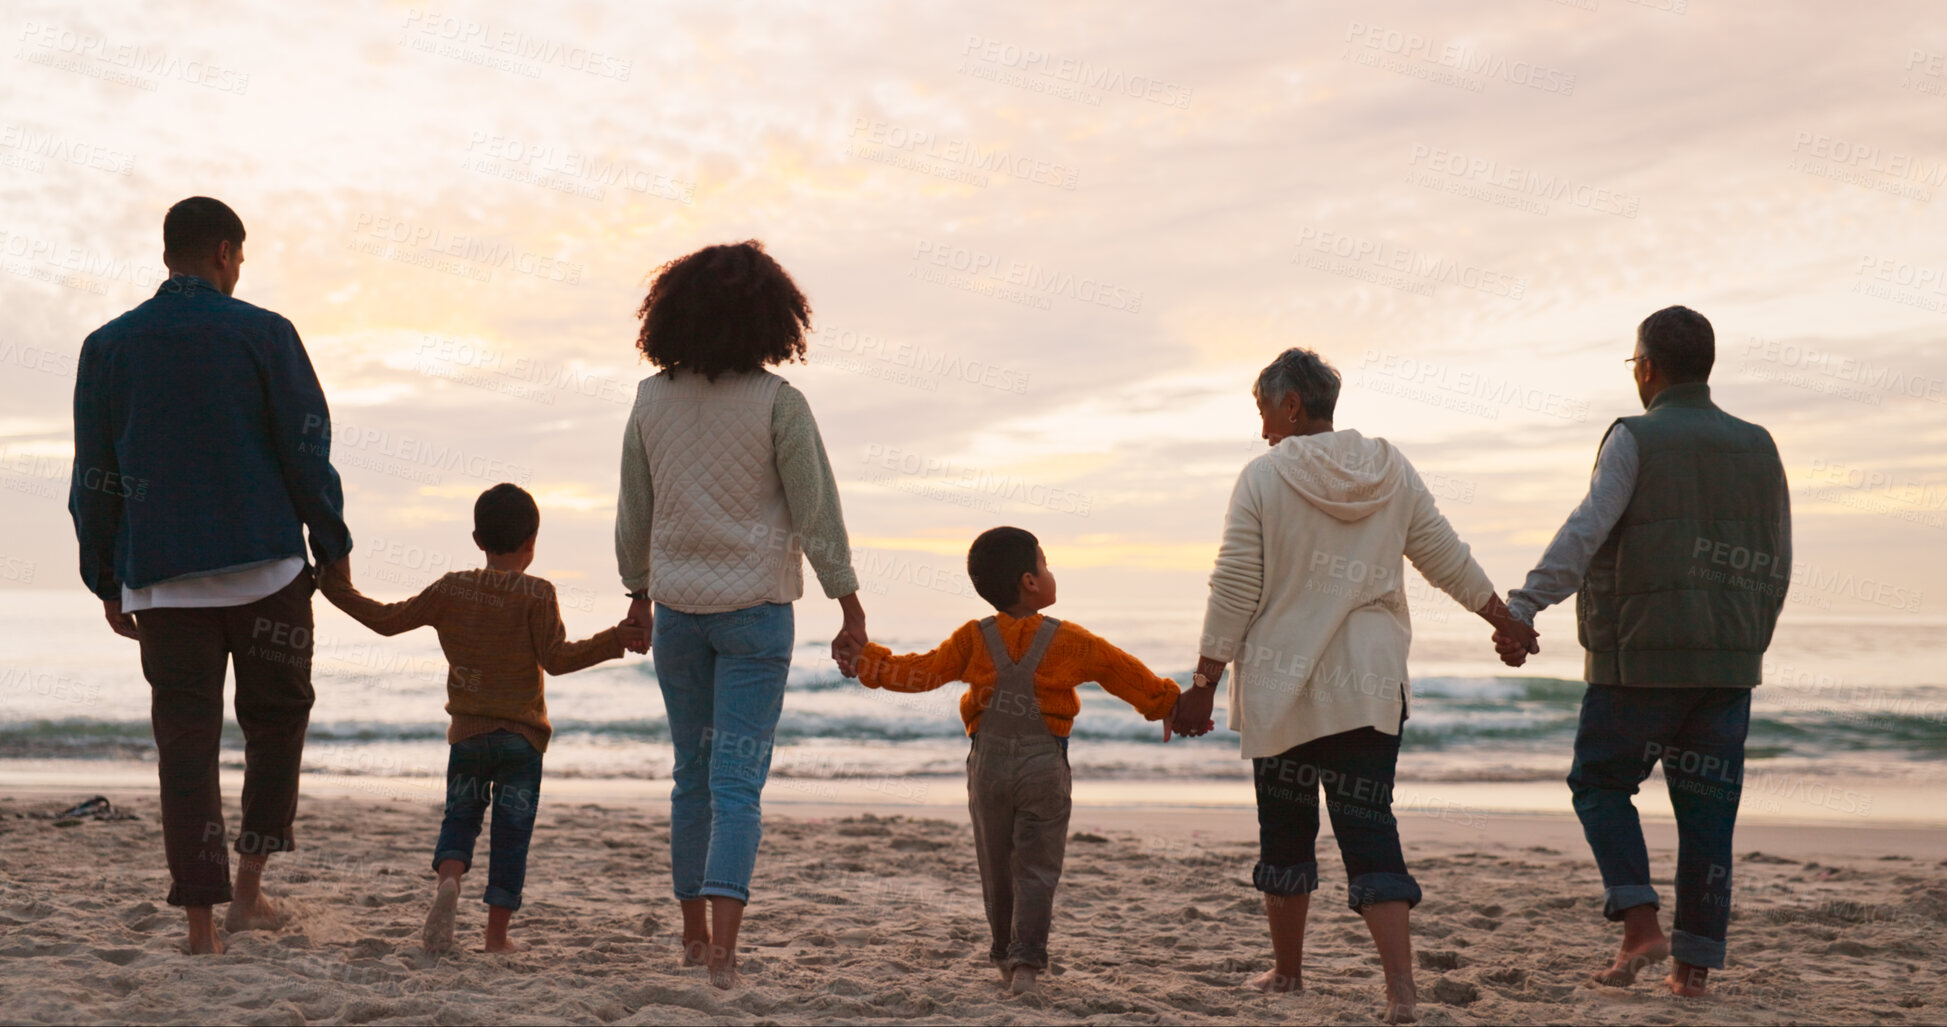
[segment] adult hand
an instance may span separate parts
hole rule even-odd
[[[140,641],[133,614],[123,612],[121,608],[121,600],[103,600],[105,616],[110,627],[116,634]]]
[[[839,598],[843,616],[841,628],[832,641],[831,653],[842,675],[848,678],[856,677],[856,660],[869,640],[866,630],[864,611],[856,593]]]
[[[352,583],[350,557],[347,555],[330,563],[321,565],[318,569],[317,580],[318,586],[322,591],[327,585],[351,587]]]
[[[1511,668],[1524,665],[1527,655],[1539,653],[1538,632],[1530,625],[1516,618],[1498,596],[1491,595],[1485,604],[1476,612],[1494,628],[1492,641],[1503,662]]]
[[[1506,628],[1497,628],[1491,637],[1498,654],[1503,662],[1510,667],[1522,667],[1528,655],[1539,653],[1538,634],[1533,627],[1517,622]]]
[[[641,654],[647,652],[648,646],[648,632],[632,622],[625,619],[616,626],[618,638],[626,651]]]
[[[1215,728],[1211,718],[1215,694],[1215,686],[1223,672],[1224,664],[1203,656],[1198,662],[1196,674],[1204,683],[1184,691],[1179,697],[1172,717],[1174,733],[1187,737],[1198,737]]]
[[[640,629],[641,635],[637,639],[625,640],[625,646],[631,641],[638,642],[642,647],[627,646],[634,652],[639,654],[648,652],[653,636],[653,602],[648,599],[632,599],[627,614],[622,623]]]

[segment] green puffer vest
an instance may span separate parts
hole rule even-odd
[[[1642,415],[1617,419],[1633,435],[1641,458],[1633,496],[1617,525],[1592,559],[1577,602],[1578,637],[1586,652],[1585,679],[1592,684],[1638,686],[1747,687],[1761,683],[1761,659],[1770,642],[1790,579],[1787,482],[1774,441],[1764,428],[1728,415],[1712,403],[1706,383],[1667,386]]]

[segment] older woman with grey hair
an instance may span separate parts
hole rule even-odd
[[[1253,763],[1262,850],[1252,878],[1266,899],[1276,966],[1252,983],[1268,992],[1300,990],[1302,944],[1310,893],[1319,885],[1315,847],[1321,786],[1348,875],[1349,903],[1368,923],[1384,968],[1388,1022],[1409,1022],[1415,1005],[1408,912],[1422,894],[1406,867],[1391,806],[1395,767],[1408,704],[1407,656],[1411,630],[1402,578],[1405,558],[1435,585],[1503,631],[1531,642],[1534,633],[1509,617],[1487,576],[1445,519],[1412,464],[1387,441],[1333,426],[1341,375],[1311,349],[1288,349],[1260,373],[1253,391],[1269,451],[1246,465],[1233,491],[1211,583],[1195,684],[1178,705],[1175,729],[1200,734],[1226,663],[1235,665],[1228,693],[1228,724],[1242,735],[1242,755]]]

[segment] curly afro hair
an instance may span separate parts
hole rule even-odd
[[[812,315],[807,300],[787,272],[753,239],[741,243],[709,246],[660,266],[637,315],[642,322],[636,345],[650,362],[674,375],[686,370],[700,372],[713,382],[722,373],[753,372],[766,366],[803,360],[806,349],[805,333]]]

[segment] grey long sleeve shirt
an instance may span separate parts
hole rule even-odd
[[[1639,454],[1634,436],[1625,425],[1615,425],[1600,449],[1587,495],[1561,528],[1521,587],[1510,591],[1507,605],[1512,616],[1532,626],[1536,613],[1568,598],[1580,589],[1593,555],[1610,536],[1633,496],[1639,469]],[[1791,555],[1789,502],[1785,502],[1781,558],[1789,565]]]
[[[1625,425],[1617,424],[1600,447],[1588,494],[1564,523],[1520,588],[1510,591],[1507,605],[1511,616],[1531,626],[1538,611],[1565,600],[1579,590],[1594,553],[1605,542],[1631,501],[1639,469],[1639,454],[1634,437]]]

